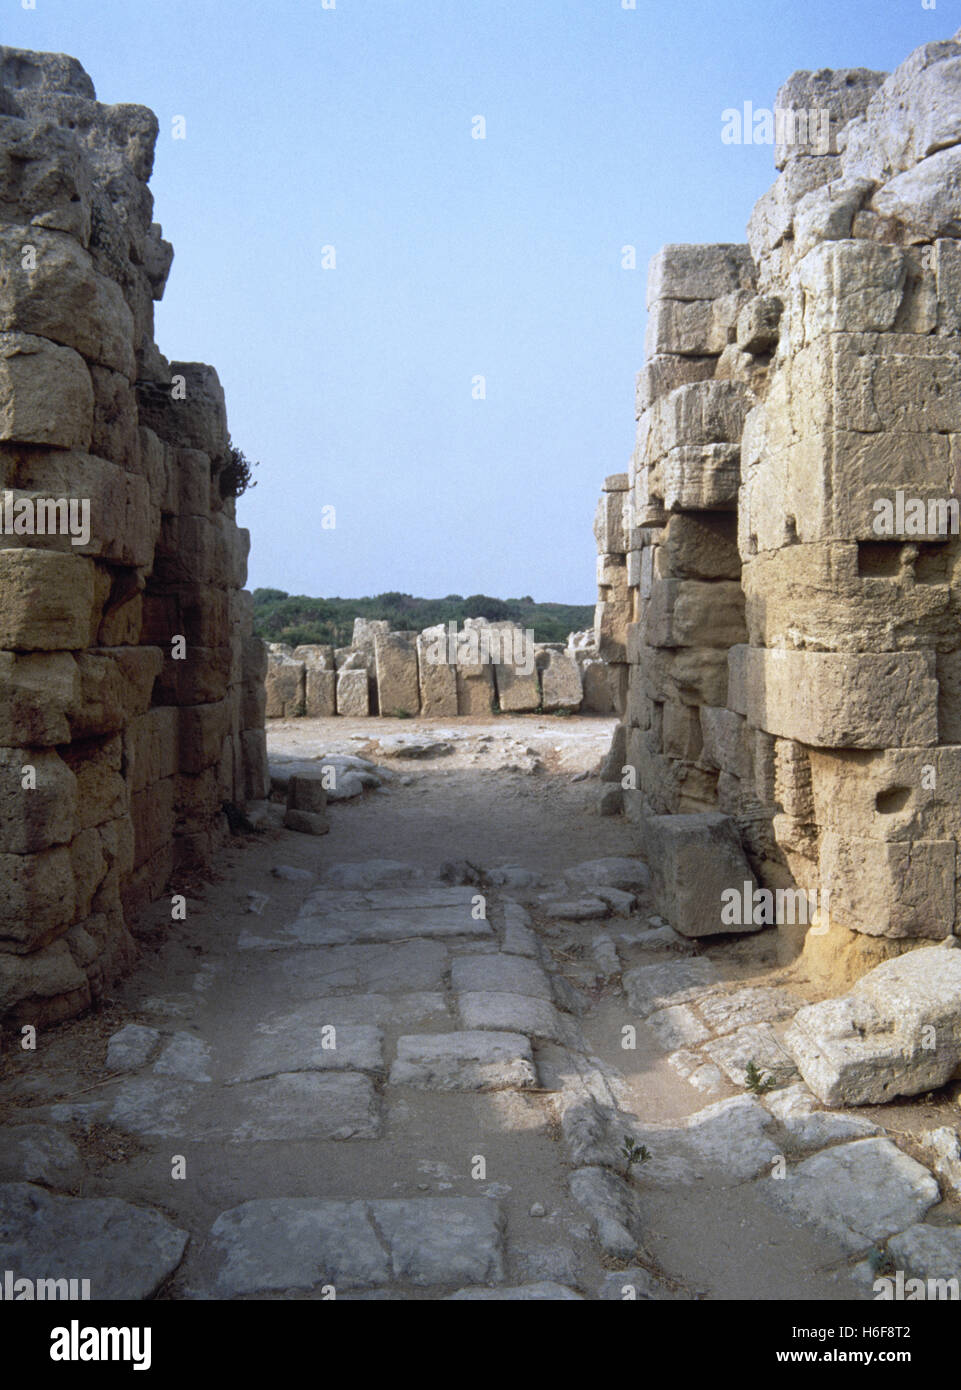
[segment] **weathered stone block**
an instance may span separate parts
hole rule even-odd
[[[366,670],[340,670],[337,675],[337,687],[336,692],[337,714],[346,717],[368,717],[369,710],[368,680]]]
[[[83,358],[71,348],[60,346],[44,338],[22,333],[0,332],[0,440],[48,445],[64,448],[88,449],[92,438],[94,398],[90,374]]]
[[[389,632],[375,636],[375,661],[379,708],[382,715],[395,715],[399,712],[415,716],[420,711],[420,694],[418,668],[416,634],[407,632]]]
[[[84,557],[37,550],[3,548],[0,552],[0,646],[15,650],[65,650],[83,648],[89,641],[94,592],[92,562]]]

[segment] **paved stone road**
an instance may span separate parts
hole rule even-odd
[[[958,1227],[924,1220],[941,1196],[933,1176],[862,1117],[823,1110],[797,1078],[778,1038],[800,1002],[784,985],[745,984],[650,915],[643,862],[622,857],[575,864],[553,877],[514,867],[487,875],[488,886],[441,881],[440,867],[373,858],[335,863],[314,841],[285,832],[270,844],[273,867],[255,888],[214,887],[173,940],[167,920],[151,997],[136,980],[134,1018],[98,1045],[94,1083],[64,1090],[65,1067],[84,1025],[58,1029],[45,1054],[10,1055],[3,1089],[10,1118],[0,1146],[0,1265],[30,1277],[89,1277],[94,1297],[456,1299],[872,1298],[869,1257],[884,1247],[922,1277],[960,1262]],[[780,1084],[761,1099],[744,1091],[744,1070],[753,1059]],[[282,863],[283,850],[308,846],[317,871]],[[625,1177],[627,1140],[650,1154]]]

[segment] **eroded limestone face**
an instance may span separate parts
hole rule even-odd
[[[895,951],[954,936],[961,913],[957,852],[961,829],[957,765],[961,743],[961,307],[961,36],[920,48],[890,75],[859,70],[794,74],[776,96],[777,110],[827,113],[830,138],[817,147],[783,139],[776,149],[777,179],[752,212],[746,246],[665,246],[651,261],[647,361],[638,379],[636,443],[628,480],[632,511],[626,544],[626,708],[618,749],[634,781],[622,791],[625,810],[650,835],[673,817],[680,842],[704,811],[726,815],[761,885],[827,893],[831,908],[820,937],[790,929],[790,944],[846,979]],[[659,909],[683,932],[682,907],[667,894]]]
[[[0,943],[0,1012],[36,1023],[64,1018],[84,1007],[132,956],[129,915],[163,890],[173,870],[201,867],[226,828],[221,805],[266,796],[263,645],[253,636],[251,597],[243,593],[250,536],[236,525],[233,496],[219,484],[229,441],[223,392],[213,367],[165,361],[153,342],[153,302],[162,296],[173,253],[154,218],[148,186],[158,122],[143,106],[101,104],[79,63],[62,55],[0,49],[0,179],[4,200],[0,231],[0,858],[3,862]],[[289,698],[275,680],[270,700]],[[312,683],[310,699],[331,698]]]

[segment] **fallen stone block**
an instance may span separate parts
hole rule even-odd
[[[733,889],[740,893],[747,884],[752,895],[756,884],[742,847],[735,823],[731,817],[719,813],[705,812],[693,814],[651,817],[645,823],[645,845],[652,871],[652,889],[657,910],[680,933],[689,938],[725,933],[757,932],[761,926],[753,921],[725,921],[722,912],[725,902],[724,894]]]
[[[827,1105],[881,1104],[899,1095],[913,1095],[939,1088],[954,1075],[961,1060],[961,952],[954,936],[936,947],[921,948],[881,964],[860,979],[847,995],[800,1009],[783,1039],[808,1087]]]

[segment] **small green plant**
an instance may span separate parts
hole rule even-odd
[[[777,1084],[776,1078],[771,1074],[765,1078],[752,1058],[748,1063],[745,1074],[745,1087],[754,1094],[760,1096],[774,1089]]]
[[[625,1135],[621,1151],[625,1161],[625,1176],[630,1177],[632,1167],[636,1164],[647,1162],[652,1155],[645,1145],[639,1144],[629,1135]]]
[[[414,717],[411,712],[404,709],[398,708],[391,711],[391,716],[400,719],[409,719]]]
[[[574,714],[574,710],[568,707],[560,707],[553,712],[555,716],[559,718],[570,717]]]

